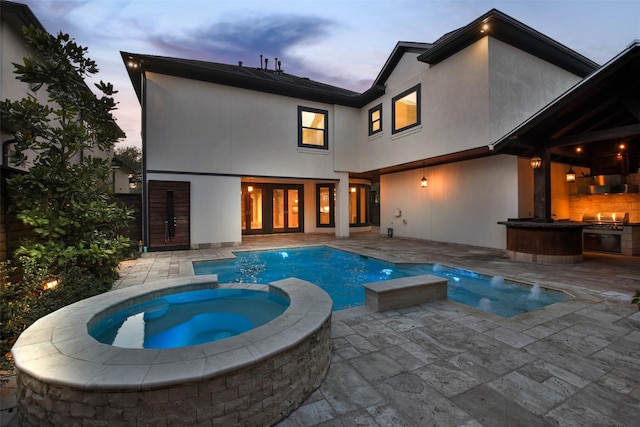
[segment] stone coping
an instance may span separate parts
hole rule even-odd
[[[12,350],[17,371],[26,373],[43,382],[82,389],[101,390],[143,390],[208,379],[255,364],[298,344],[321,327],[332,314],[332,300],[322,289],[308,282],[292,277],[265,285],[238,284],[218,286],[216,274],[164,280],[116,290],[80,301],[41,318],[22,333]],[[88,334],[88,326],[96,317],[146,298],[211,287],[230,287],[262,290],[284,294],[290,299],[290,306],[279,316],[266,324],[239,335],[205,344],[168,349],[140,349],[122,348],[100,343]]]

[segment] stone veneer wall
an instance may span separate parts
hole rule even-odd
[[[584,213],[611,212],[628,212],[630,222],[640,222],[640,193],[612,194],[601,194],[589,195],[572,193],[569,197],[570,209],[570,218],[575,221],[582,221]],[[626,180],[627,184],[640,187],[640,173],[626,175]]]
[[[320,328],[297,345],[247,368],[223,374],[197,382],[180,384],[161,389],[121,391],[115,392],[80,389],[45,383],[21,371],[18,375],[19,415],[23,427],[34,426],[99,426],[118,427],[122,426],[215,425],[269,426],[279,421],[296,409],[320,384],[328,371],[331,355],[331,315]]]

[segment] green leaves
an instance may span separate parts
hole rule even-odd
[[[117,266],[119,255],[129,244],[115,230],[124,229],[130,216],[126,209],[109,203],[107,195],[111,182],[111,166],[103,154],[111,151],[115,142],[123,135],[111,113],[117,105],[111,96],[116,93],[112,85],[101,81],[95,85],[95,95],[83,80],[99,72],[96,63],[86,56],[87,48],[77,45],[70,35],[59,33],[56,37],[33,26],[24,29],[26,43],[37,53],[24,59],[22,64],[14,64],[17,79],[30,84],[32,91],[46,90],[47,103],[41,105],[36,97],[29,96],[19,100],[6,100],[0,103],[1,120],[15,130],[13,142],[10,146],[14,165],[29,165],[28,174],[17,175],[8,182],[11,198],[11,208],[23,222],[33,229],[32,237],[24,241],[16,254],[23,263],[34,262],[54,275],[74,266],[79,266],[97,276],[111,274]]]

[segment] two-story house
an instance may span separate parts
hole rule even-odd
[[[358,93],[287,74],[278,63],[251,67],[240,63],[233,65],[122,52],[122,57],[142,106],[143,158],[143,236],[150,249],[195,248],[238,244],[246,233],[331,233],[343,238],[356,231],[371,229],[372,218],[378,219],[382,234],[392,227],[394,235],[496,248],[505,248],[505,229],[496,222],[511,217],[532,217],[534,210],[531,158],[493,150],[491,145],[599,67],[594,62],[499,11],[493,10],[432,43],[399,42],[368,91]]]

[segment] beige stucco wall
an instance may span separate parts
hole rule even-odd
[[[386,233],[386,227],[394,227],[394,235],[400,236],[497,248],[505,248],[505,228],[496,222],[518,215],[518,183],[513,177],[517,175],[518,161],[514,156],[500,155],[491,157],[428,168],[381,176],[381,232]],[[428,187],[424,189],[420,187],[420,180],[423,174],[428,178]],[[401,212],[401,217],[396,216],[398,208]]]
[[[336,114],[332,105],[320,103],[158,74],[148,73],[147,88],[147,141],[154,146],[147,154],[147,166],[148,170],[283,177],[339,179],[339,175],[334,172],[334,157],[339,150],[340,138],[349,139],[349,131],[343,129],[350,120],[342,110],[340,115]],[[329,150],[298,148],[298,105],[326,110],[329,114]]]
[[[492,38],[484,38],[489,42],[490,116],[490,137],[492,142],[497,140],[576,84],[581,78],[503,42]]]

